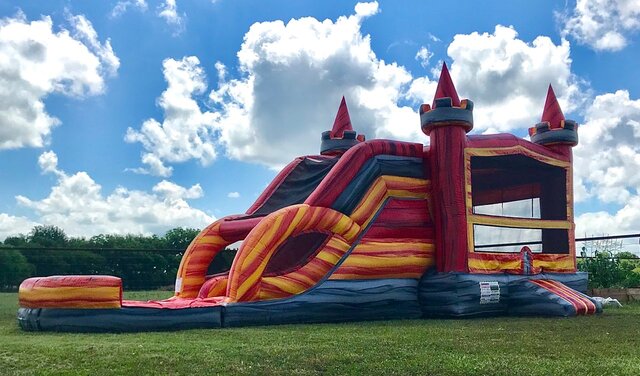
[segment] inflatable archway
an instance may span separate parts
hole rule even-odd
[[[577,272],[573,212],[572,149],[578,142],[576,123],[565,119],[550,86],[541,121],[529,130],[531,142],[511,135],[466,135],[473,127],[473,102],[459,99],[445,64],[433,103],[420,106],[421,127],[431,140],[429,145],[386,140],[367,140],[352,129],[344,97],[332,129],[322,134],[320,155],[300,157],[286,166],[245,214],[222,218],[203,230],[185,252],[176,278],[175,297],[160,301],[123,301],[121,279],[108,276],[55,276],[26,279],[20,287],[18,320],[24,330],[91,331],[137,331],[282,323],[430,317],[436,316],[537,315],[570,316],[600,312],[600,305],[585,294],[588,275]],[[209,264],[225,246],[244,239],[228,273],[206,276]]]

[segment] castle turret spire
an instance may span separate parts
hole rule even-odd
[[[330,134],[331,138],[343,138],[344,131],[353,131],[353,130],[348,110],[346,103],[345,97],[343,96],[337,113],[334,122],[332,129]]]
[[[322,133],[321,142],[321,155],[339,155],[358,143],[366,141],[364,135],[358,135],[353,129],[345,98],[343,95],[331,130]]]
[[[559,104],[551,84],[550,83],[548,90],[544,107],[543,113],[541,118],[541,122],[548,122],[552,129],[561,127],[561,123],[565,120],[562,110]]]
[[[436,108],[436,100],[447,97],[451,98],[452,106],[460,107],[460,100],[458,96],[457,92],[451,78],[449,72],[447,65],[443,61],[443,64],[434,99],[432,104],[432,108]]]
[[[529,134],[532,142],[542,145],[550,146],[558,150],[564,150],[565,153],[570,153],[570,147],[577,145],[578,141],[577,125],[575,121],[565,119],[553,89],[551,85],[549,85],[543,111],[540,122],[533,127],[529,128]],[[563,146],[569,146],[568,149]]]
[[[473,102],[467,99],[460,100],[446,64],[444,62],[442,68],[432,105],[424,104],[420,106],[421,125],[424,133],[429,135],[433,128],[443,126],[459,126],[464,128],[465,132],[469,132],[473,127]]]

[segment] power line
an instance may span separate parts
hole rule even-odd
[[[13,246],[0,246],[0,250],[6,249],[19,250],[53,251],[95,251],[99,252],[112,251],[123,252],[121,251],[144,252],[172,253],[183,253],[186,249],[160,249],[138,248],[90,248],[68,247],[41,247]]]
[[[640,233],[636,234],[617,235],[607,236],[593,237],[577,238],[574,240],[577,242],[604,240],[617,239],[636,238],[640,238]],[[518,246],[531,245],[542,244],[542,241],[529,241],[525,242],[521,242],[501,243],[487,244],[477,245],[473,248],[486,248],[506,246]]]

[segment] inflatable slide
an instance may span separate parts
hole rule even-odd
[[[22,329],[38,331],[131,331],[229,327],[251,325],[432,317],[467,317],[501,315],[575,316],[600,312],[602,306],[586,295],[587,275],[577,272],[573,212],[572,147],[578,143],[576,122],[565,119],[550,86],[541,121],[529,130],[531,142],[512,135],[466,135],[473,127],[473,102],[459,99],[445,64],[433,103],[420,106],[420,120],[423,132],[429,137],[429,145],[378,139],[367,141],[353,130],[344,97],[332,129],[321,134],[321,155],[299,157],[284,168],[245,214],[225,217],[209,225],[194,239],[183,256],[176,279],[174,297],[159,301],[134,301],[122,299],[122,280],[111,276],[54,276],[30,278],[20,285],[18,320]],[[215,275],[206,275],[210,264],[225,247],[243,241],[229,271]]]

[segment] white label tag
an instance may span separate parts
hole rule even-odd
[[[175,293],[179,293],[181,291],[182,283],[182,278],[178,277],[177,279],[176,277],[175,288]]]
[[[500,299],[500,289],[498,281],[490,281],[488,282],[479,282],[480,288],[480,304],[492,304],[499,303]]]

